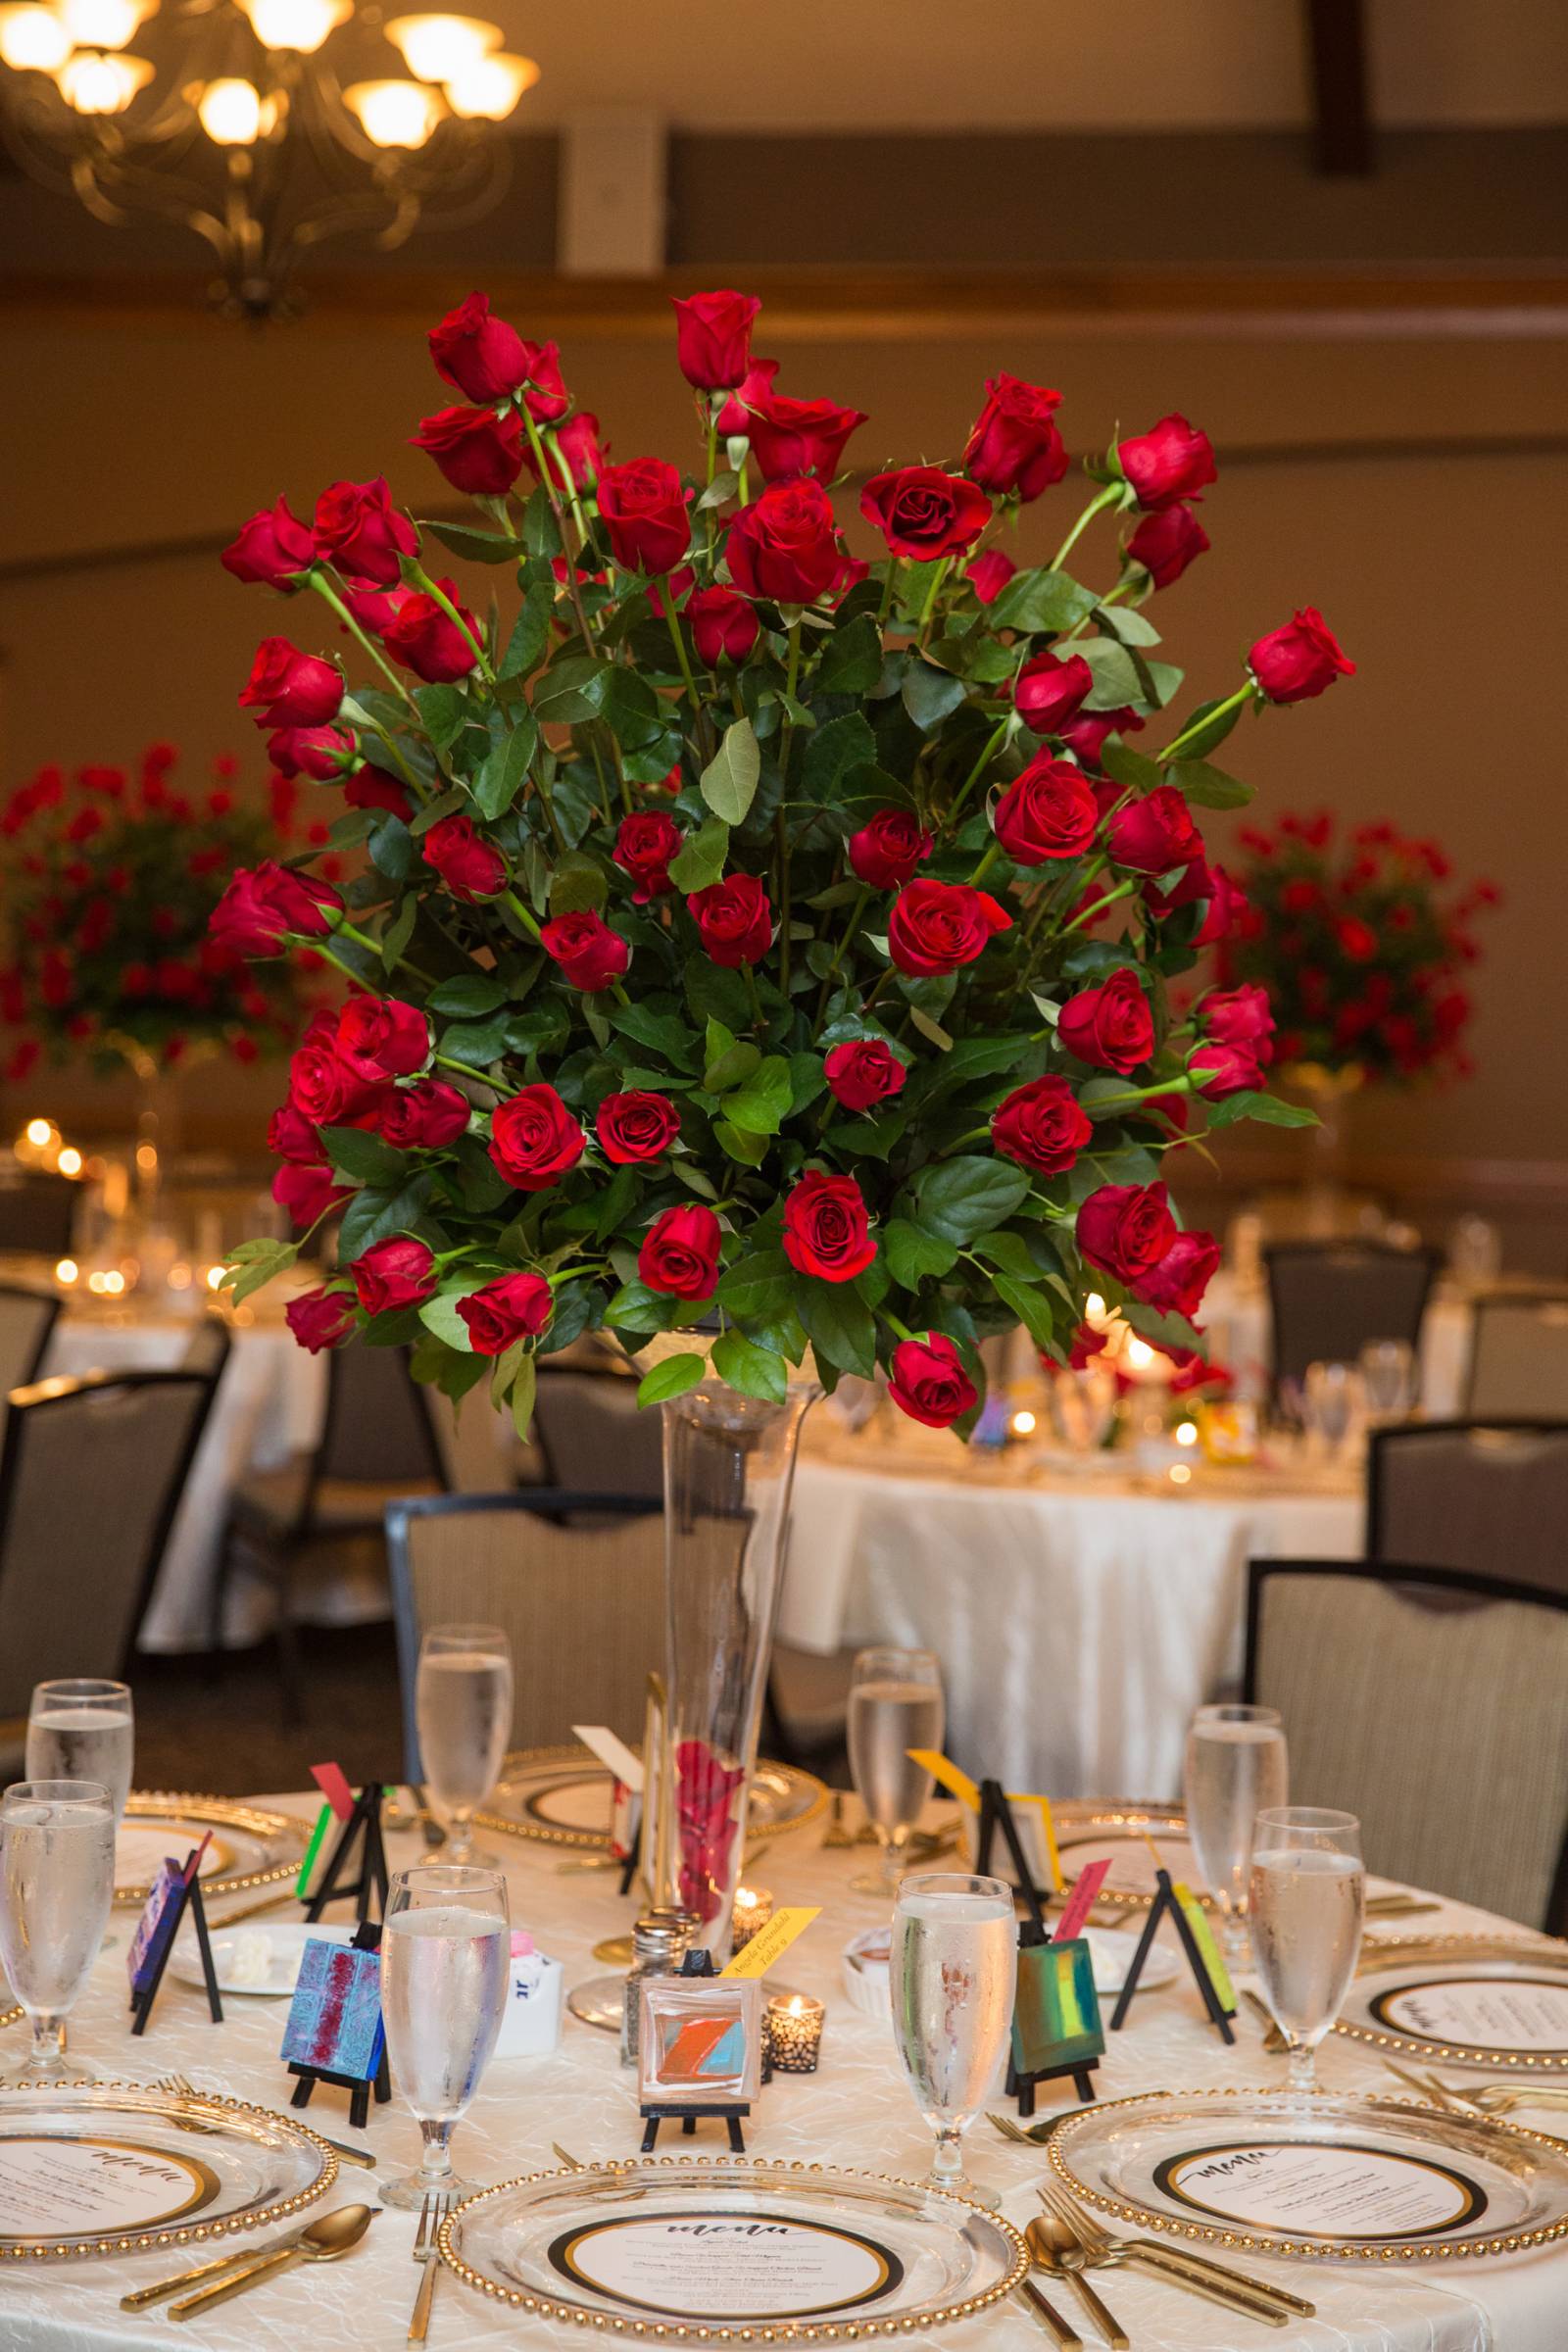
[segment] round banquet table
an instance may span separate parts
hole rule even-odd
[[[1315,2302],[1317,2318],[1269,2330],[1123,2268],[1099,2280],[1141,2352],[1563,2352],[1568,2298],[1568,2246],[1464,2264],[1244,2263]],[[821,2068],[816,2077],[775,2077],[746,2127],[749,2152],[777,2160],[824,2160],[905,2178],[923,2178],[932,2146],[897,2063],[888,2025],[854,2010],[841,1988],[841,1947],[886,1916],[886,1905],[849,1886],[866,1851],[823,1850],[816,1823],[765,1845],[754,1869],[781,1903],[821,1903],[821,1917],[789,1954],[780,1976],[828,2004]],[[460,2165],[485,2183],[553,2168],[552,2140],[586,2161],[634,2154],[639,2134],[632,2077],[620,2068],[614,2039],[568,2017],[555,2056],[494,2062],[455,2141]],[[179,2327],[177,2339],[204,2352],[388,2351],[402,2343],[420,2274],[410,2259],[416,2217],[388,2210],[348,2260],[290,2273]],[[71,2025],[73,2043],[104,2075],[145,2081],[176,2071],[206,2088],[280,2109],[292,2084],[276,2056],[286,2003],[226,1995],[224,2023],[211,2025],[201,1994],[167,1976],[145,2039],[129,2039],[122,1945],[102,1956]],[[171,2322],[158,2310],[122,2315],[119,2297],[181,2266],[153,2255],[0,2268],[0,2342],[7,2352],[96,2352],[171,2342]],[[1244,2013],[1232,2050],[1205,2025],[1190,1978],[1142,1993],[1097,2073],[1098,2095],[1280,2083],[1283,2071]],[[514,1927],[526,1926],[565,1968],[568,1986],[597,1972],[593,1942],[627,1928],[632,1912],[610,1872],[560,1871],[555,1849],[502,1837]],[[444,2275],[438,2281],[428,2339],[433,2348],[581,2345],[582,2329],[520,2319]],[[970,2170],[1019,2227],[1030,2215],[1044,2154],[1001,2140],[981,2119],[966,2142]],[[940,2330],[948,2352],[1036,2352],[1048,2338],[1020,2302]],[[1319,2063],[1329,2088],[1404,2095],[1361,2045],[1330,2035]],[[416,2129],[398,2100],[375,2109],[364,2140],[389,2170],[406,2170],[416,2156]],[[343,2093],[318,2089],[306,2119],[338,2138],[351,2138]],[[1501,1924],[1459,1904],[1446,1904],[1421,1927],[1473,1931]],[[374,2202],[374,2175],[344,2168],[329,2203]],[[417,1840],[403,1833],[388,1839],[393,1869],[418,1858]],[[722,2127],[707,2123],[682,2150],[718,2152]],[[314,1798],[262,1799],[313,1816]],[[1514,2120],[1549,2130],[1552,2116],[1524,2109]],[[0,2034],[0,2053],[20,2051],[21,2029]],[[1068,2103],[1044,2086],[1041,2114]]]

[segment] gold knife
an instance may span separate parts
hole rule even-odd
[[[1036,2311],[1063,2352],[1083,2352],[1083,2342],[1068,2323],[1029,2278],[1019,2280],[1019,2290]]]
[[[240,2293],[270,2273],[286,2266],[304,2252],[300,2238],[274,2250],[225,2278],[171,2305],[168,2316],[175,2322],[183,2321]]]
[[[1235,2312],[1242,2312],[1272,2327],[1290,2326],[1292,2315],[1284,2304],[1259,2291],[1223,2281],[1219,2276],[1171,2258],[1162,2251],[1142,2247],[1126,2251],[1122,2261],[1138,2264],[1192,2292]]]
[[[136,2311],[175,2294],[186,2288],[220,2273],[250,2262],[258,2251],[253,2243],[244,2243],[225,2254],[122,2297],[119,2307],[124,2311]],[[275,2246],[273,2251],[280,2252],[297,2244],[303,2233],[303,2229]]]

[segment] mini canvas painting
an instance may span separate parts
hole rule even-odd
[[[699,2105],[710,2102],[752,2102],[760,2090],[761,2056],[761,1985],[758,1980],[653,1978],[644,1985],[639,2051],[639,2096],[641,2104]]]
[[[1104,2054],[1104,2038],[1094,1981],[1092,1957],[1087,1940],[1080,1938],[1021,1948],[1018,1952],[1016,1993],[1012,2028],[1012,2064],[1020,2076],[1090,2064]]]
[[[166,1856],[146,1899],[128,1952],[127,1965],[132,1995],[144,1993],[151,1987],[175,1931],[184,1906],[187,1886],[181,1862]]]
[[[366,2081],[375,2074],[385,2045],[380,2004],[379,1954],[313,1939],[307,1942],[288,2016],[280,2055],[286,2063]]]

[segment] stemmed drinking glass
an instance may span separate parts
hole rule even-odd
[[[1285,1805],[1288,1795],[1288,1759],[1280,1713],[1267,1707],[1222,1703],[1200,1707],[1191,1723],[1186,1745],[1184,1796],[1188,1832],[1205,1886],[1221,1905],[1223,1953],[1230,1968],[1245,1967],[1249,1953],[1246,1913],[1254,1821],[1259,1812]]]
[[[1379,1419],[1399,1419],[1411,1413],[1415,1394],[1414,1351],[1407,1342],[1384,1339],[1366,1341],[1359,1351],[1358,1365],[1367,1410]]]
[[[880,1846],[879,1874],[858,1876],[852,1882],[858,1889],[893,1896],[900,1880],[904,1847],[930,1795],[933,1784],[930,1773],[910,1759],[908,1749],[941,1752],[945,1727],[945,1704],[938,1660],[928,1651],[880,1646],[860,1650],[854,1660],[848,1709],[848,1747],[853,1783]]]
[[[1316,2090],[1315,2051],[1337,2017],[1359,1957],[1366,1889],[1358,1820],[1348,1813],[1305,1807],[1283,1807],[1259,1812],[1254,1828],[1250,1886],[1250,1912],[1254,1958],[1265,2001],[1289,2045],[1289,2085],[1294,2092]]]
[[[509,1995],[511,1941],[507,1886],[501,1873],[441,1863],[420,1866],[396,1875],[391,1884],[381,1945],[381,1998],[389,2062],[399,2089],[420,2126],[424,2149],[418,2171],[378,2184],[383,2204],[418,2209],[427,2195],[466,2196],[477,2185],[454,2174],[449,2145],[454,2126],[466,2110],[494,2051]]]
[[[999,1880],[966,1874],[931,1873],[906,1877],[897,1891],[890,1954],[890,1984],[895,2041],[920,2112],[937,2136],[930,2185],[971,2196],[977,2193],[963,2175],[961,2137],[991,2095],[1008,2044],[1015,1990],[1017,1941],[1012,1890]]]
[[[496,1626],[456,1625],[430,1628],[423,1638],[416,1679],[416,1725],[425,1780],[437,1806],[450,1822],[449,1857],[454,1864],[466,1865],[480,1859],[472,1839],[471,1819],[496,1785],[512,1733],[514,1690],[512,1656],[507,1633]]]
[[[32,2049],[24,2066],[5,2079],[8,2088],[80,2080],[86,2070],[66,2060],[65,2020],[80,1993],[101,1947],[114,1894],[115,1800],[100,1782],[39,1780],[15,1783],[0,1797],[0,1962],[32,2027]]]
[[[87,1780],[107,1788],[114,1803],[117,1825],[122,1820],[132,1781],[134,1746],[134,1713],[131,1690],[123,1682],[77,1678],[38,1683],[32,1692],[25,1743],[25,1770],[29,1780]]]

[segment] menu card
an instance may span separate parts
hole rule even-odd
[[[79,2138],[39,2133],[0,2137],[0,2237],[32,2238],[102,2234],[159,2227],[207,2204],[218,2192],[220,2181],[207,2166],[154,2148],[104,2138]]]
[[[806,2319],[865,2303],[891,2290],[904,2276],[899,2256],[866,2236],[827,2225],[745,2211],[693,2211],[608,2221],[564,2234],[550,2248],[551,2263],[571,2279],[648,2311],[737,2322]]]
[[[1440,2233],[1477,2220],[1489,2201],[1484,2188],[1446,2164],[1355,2144],[1268,2142],[1228,2142],[1165,2160],[1157,2169],[1157,2184],[1181,2204],[1234,2224],[1295,2235],[1366,2240]]]
[[[1568,1981],[1510,1977],[1477,1977],[1408,1983],[1377,1994],[1371,2005],[1380,2022],[1395,2031],[1434,2041],[1461,2046],[1526,2051],[1568,2051]]]

